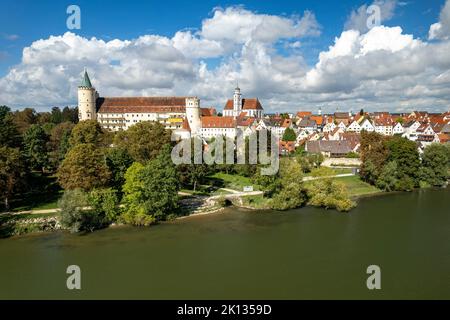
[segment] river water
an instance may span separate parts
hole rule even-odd
[[[250,212],[230,208],[221,213],[183,219],[149,228],[116,227],[81,236],[62,232],[56,233],[29,235],[0,240],[0,299],[77,299],[81,298],[118,299],[347,299],[450,299],[450,189],[442,189],[393,194],[360,199],[358,207],[348,214],[308,207],[286,212]],[[68,265],[78,265],[81,269],[81,290],[68,290],[66,286],[66,269]],[[369,265],[378,265],[381,269],[381,290],[368,290],[366,284],[367,275],[366,270]]]

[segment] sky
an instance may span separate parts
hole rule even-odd
[[[30,107],[42,112],[54,106],[76,105],[77,88],[86,67],[93,84],[102,96],[199,96],[202,107],[215,107],[220,111],[238,83],[244,98],[259,98],[267,112],[291,112],[306,110],[330,112],[339,111],[379,110],[395,112],[407,112],[412,110],[445,111],[450,110],[450,0],[402,0],[242,1],[93,1],[40,1],[0,0],[0,105],[7,105],[14,109]],[[80,7],[80,29],[69,29],[67,23],[71,16],[66,10],[71,4]]]

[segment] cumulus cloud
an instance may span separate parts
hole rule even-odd
[[[429,42],[404,33],[400,27],[377,26],[367,31],[351,29],[342,32],[328,49],[320,53],[314,66],[309,66],[301,55],[303,38],[319,35],[321,27],[311,12],[305,12],[303,16],[277,16],[254,13],[241,7],[216,8],[210,17],[204,20],[198,30],[180,30],[171,37],[145,35],[135,39],[107,41],[93,37],[89,39],[69,32],[36,41],[24,49],[21,63],[11,68],[7,75],[0,79],[0,105],[44,107],[55,105],[76,104],[76,90],[84,67],[88,68],[93,83],[102,96],[198,95],[204,106],[214,106],[221,110],[238,80],[245,97],[259,97],[268,112],[293,111],[306,108],[315,110],[321,106],[323,111],[371,109],[399,111],[415,108],[434,110],[448,110],[450,95],[450,40],[440,40]]]
[[[347,30],[356,30],[362,33],[364,33],[368,31],[367,21],[372,13],[368,11],[369,5],[365,4],[354,10],[353,10],[347,20],[344,29]],[[380,23],[390,20],[394,15],[395,9],[398,4],[397,0],[375,0],[371,5],[377,6],[380,10]],[[405,3],[401,1],[400,5],[405,5]]]
[[[440,15],[439,22],[435,23],[430,26],[429,35],[429,39],[432,40],[437,39],[441,39],[448,40],[450,37],[450,0],[447,0],[445,4],[440,13]]]

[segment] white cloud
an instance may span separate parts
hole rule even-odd
[[[437,39],[441,39],[448,40],[450,37],[450,0],[447,0],[445,4],[440,13],[440,15],[439,22],[435,23],[430,26],[429,35],[429,39],[432,40]]]
[[[88,68],[92,81],[102,96],[181,95],[196,95],[202,98],[202,106],[214,106],[221,110],[238,80],[245,97],[259,97],[267,111],[295,111],[301,108],[316,109],[321,106],[324,111],[379,108],[392,111],[416,108],[446,110],[450,105],[450,40],[427,42],[404,33],[400,27],[378,26],[366,32],[352,29],[342,32],[328,49],[320,53],[315,66],[308,66],[301,54],[303,37],[319,35],[320,27],[312,13],[307,12],[301,17],[288,17],[258,14],[239,7],[225,9],[216,9],[209,18],[203,20],[200,30],[177,31],[173,37],[145,35],[135,39],[106,41],[95,38],[88,39],[69,32],[62,35],[36,41],[24,49],[21,63],[11,68],[7,75],[0,79],[0,105],[44,107],[76,103],[76,90],[84,67]]]
[[[345,24],[344,30],[356,30],[362,33],[368,32],[367,22],[370,15],[366,10],[371,6],[365,4],[357,9],[352,11]],[[390,20],[394,15],[396,7],[399,3],[395,0],[376,0],[371,4],[380,7],[380,23]],[[401,5],[405,5],[405,3],[401,3]]]

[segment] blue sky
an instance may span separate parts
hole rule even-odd
[[[306,10],[313,14],[317,23],[320,27],[320,34],[313,36],[278,37],[270,45],[264,44],[269,58],[302,59],[305,65],[301,68],[313,68],[319,61],[319,54],[328,50],[341,35],[352,12],[365,5],[370,5],[373,1],[356,0],[290,1],[173,1],[75,1],[32,1],[2,0],[0,15],[0,79],[7,80],[14,76],[14,69],[18,72],[27,67],[21,64],[24,48],[28,48],[39,39],[47,40],[51,36],[62,36],[68,31],[66,25],[66,8],[71,4],[77,4],[81,9],[82,29],[70,31],[84,39],[98,38],[106,42],[116,39],[123,41],[136,39],[146,35],[155,35],[171,39],[178,31],[190,31],[194,35],[202,30],[202,24],[205,20],[214,18],[216,8],[241,8],[255,16],[267,15],[295,20],[295,16],[302,17]],[[430,25],[438,22],[445,0],[420,1],[416,0],[385,0],[395,2],[395,9],[390,17],[381,23],[387,27],[401,26],[403,35],[411,35],[415,39],[428,42]],[[235,51],[213,56],[196,56],[193,64],[204,62],[211,73],[215,72],[216,77],[220,74],[218,68],[233,59],[235,55],[243,55],[242,47],[235,47]],[[335,105],[323,97],[316,96],[303,102],[310,105],[322,104],[334,109]],[[373,97],[374,93],[367,92],[351,98],[350,104],[354,105],[359,101],[373,101],[377,104]],[[73,91],[64,100],[62,92],[50,104],[73,104]],[[249,93],[258,94],[255,82],[255,77],[249,77],[241,82],[248,83]],[[208,103],[219,104],[225,93],[219,94],[204,97]],[[176,85],[172,83],[159,92],[172,92],[179,95],[181,88],[175,89]],[[335,89],[318,92],[314,89],[304,90],[309,95],[315,93],[325,95],[336,91]],[[262,99],[272,102],[275,96],[290,90],[281,90],[270,96],[263,95]],[[3,100],[0,92],[0,103],[21,106],[27,103]],[[439,100],[440,108],[444,108],[448,95],[440,93]],[[299,108],[291,105],[296,100],[289,100],[278,104],[280,108],[284,105],[290,108]],[[18,88],[27,90],[30,80],[25,83],[18,83],[12,92]],[[288,45],[297,42],[302,43],[295,51]],[[351,89],[346,88],[340,93],[344,96],[351,94]],[[418,106],[425,106],[427,102],[416,102]],[[134,87],[129,87],[130,91],[134,94],[143,92],[133,91]],[[117,85],[118,88],[128,89],[127,85]],[[236,72],[245,68],[241,63]],[[48,107],[39,102],[35,106]],[[298,70],[298,77],[305,76]],[[38,88],[32,87],[33,92],[38,92]],[[96,78],[96,70],[93,66],[94,78]],[[245,78],[244,74],[235,77]],[[438,75],[444,73],[445,69],[440,71]],[[47,71],[51,73],[49,64]],[[71,80],[72,74],[66,78]],[[34,101],[28,101],[32,106]],[[207,38],[201,35],[200,39]],[[66,67],[63,62],[60,66]],[[208,92],[206,89],[200,93]]]

